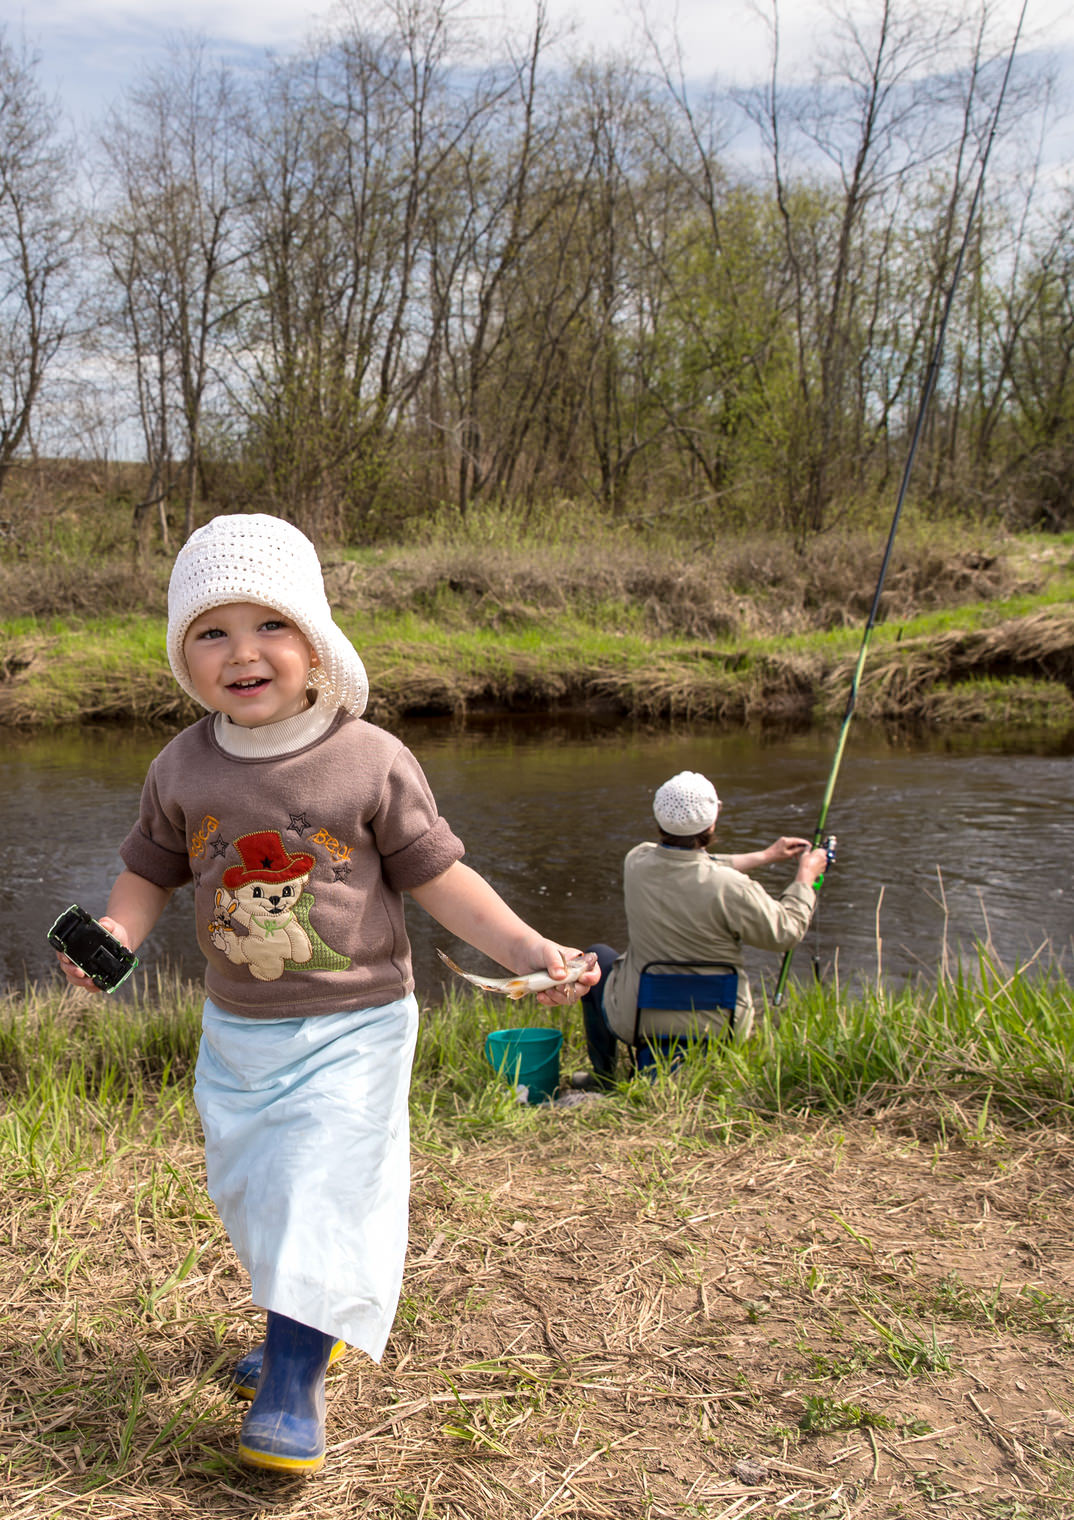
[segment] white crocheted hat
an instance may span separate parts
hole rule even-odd
[[[716,822],[720,808],[720,800],[712,783],[700,773],[685,771],[677,774],[659,787],[654,797],[653,812],[659,827],[667,834],[685,836],[699,834]]]
[[[333,622],[316,550],[308,538],[285,520],[264,514],[239,514],[216,517],[191,535],[176,558],[169,583],[167,653],[173,673],[180,686],[198,701],[183,650],[184,638],[192,622],[203,613],[228,603],[249,602],[272,607],[294,622],[315,650],[321,664],[316,684],[321,697],[359,717],[368,701],[368,680],[363,663],[349,640]]]

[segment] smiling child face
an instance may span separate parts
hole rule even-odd
[[[239,602],[223,605],[199,616],[186,632],[183,648],[193,687],[203,704],[224,714],[244,727],[260,727],[302,713],[310,703],[307,693],[308,674],[315,657],[307,639],[292,621],[273,609],[252,602]]]

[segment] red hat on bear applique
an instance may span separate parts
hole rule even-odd
[[[223,874],[223,885],[232,892],[255,881],[273,885],[283,884],[308,874],[315,866],[315,857],[304,852],[291,854],[286,850],[279,832],[267,830],[244,835],[234,842],[242,858],[243,865],[229,867]]]

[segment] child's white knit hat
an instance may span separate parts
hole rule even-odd
[[[295,623],[319,657],[317,685],[321,698],[359,717],[368,701],[368,681],[364,665],[349,640],[333,622],[316,550],[308,538],[285,520],[261,513],[218,516],[194,532],[178,553],[169,582],[167,653],[173,673],[180,686],[198,701],[182,646],[191,623],[203,613],[229,603],[250,602],[271,607]]]
[[[685,771],[674,776],[660,786],[654,796],[653,813],[659,827],[667,834],[685,836],[699,834],[716,822],[720,808],[720,800],[712,783],[700,773]]]

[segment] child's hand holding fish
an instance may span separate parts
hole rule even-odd
[[[509,908],[489,884],[460,860],[431,881],[409,890],[414,900],[446,929],[503,967],[514,968],[516,975],[499,978],[460,973],[481,987],[519,997],[532,993],[543,1006],[555,1006],[573,1002],[601,978],[595,955],[584,956],[576,947],[563,946],[538,934]],[[521,990],[507,992],[507,986],[520,986]]]
[[[466,972],[441,950],[437,951],[439,958],[452,970],[482,990],[501,993],[516,1000],[529,994],[537,995],[539,1001],[549,1005],[569,1002],[600,978],[596,955],[592,953],[571,952],[553,944],[554,953],[548,970],[497,978]]]

